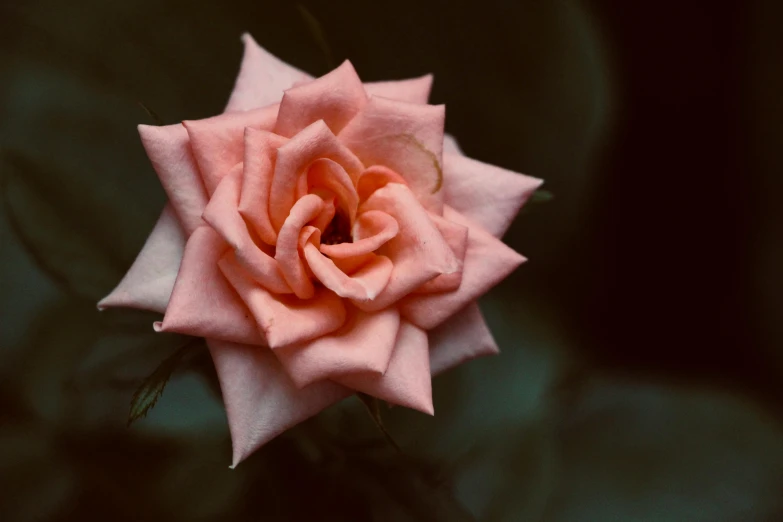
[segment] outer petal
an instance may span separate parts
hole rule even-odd
[[[303,387],[317,381],[354,373],[368,372],[380,375],[386,372],[395,344],[400,324],[399,312],[395,309],[391,308],[377,313],[367,313],[357,310],[338,331],[310,342],[278,349],[274,351],[291,378],[298,387]]]
[[[448,206],[445,218],[468,227],[468,245],[464,262],[462,282],[458,290],[431,294],[419,294],[408,296],[399,304],[401,315],[426,331],[439,325],[462,308],[482,295],[506,277],[526,259],[480,227],[472,223],[458,213],[449,211]]]
[[[300,343],[324,336],[339,329],[345,321],[346,311],[342,300],[332,292],[324,288],[319,288],[311,299],[303,300],[290,295],[278,295],[269,293],[249,277],[230,252],[219,261],[220,270],[224,273],[247,306],[261,329],[270,347],[277,348],[296,343]]]
[[[471,359],[483,356],[498,354],[499,350],[490,332],[476,303],[471,303],[439,326],[428,332],[430,351],[430,368],[433,376],[457,366]]]
[[[445,202],[450,206],[484,228],[496,237],[502,236],[522,206],[537,188],[542,184],[541,180],[520,174],[457,154],[444,154],[444,180]]]
[[[178,222],[172,208],[169,204],[164,209],[154,228],[130,269],[115,289],[98,303],[98,309],[113,307],[128,307],[164,313],[168,304],[175,282],[185,247],[185,236],[181,226]]]
[[[412,190],[427,209],[439,214],[442,210],[442,153],[445,112],[444,106],[421,105],[373,97],[339,135],[339,139],[349,147],[366,166],[383,165],[402,175]]]
[[[400,232],[380,248],[377,253],[389,257],[394,266],[389,283],[376,299],[366,302],[355,302],[356,305],[365,310],[379,310],[394,303],[426,282],[441,274],[458,271],[459,265],[451,249],[426,212],[406,186],[395,183],[391,183],[376,191],[362,206],[359,213],[376,210],[386,212],[398,222]]]
[[[188,241],[173,291],[162,324],[156,323],[156,330],[242,343],[258,345],[266,344],[256,324],[252,319],[247,309],[234,291],[218,268],[218,260],[229,247],[209,225],[197,228]]]
[[[158,126],[139,125],[138,129],[142,143],[175,212],[188,235],[203,223],[201,216],[207,202],[207,195],[196,163],[190,148],[187,131],[181,124],[176,125]]]
[[[363,85],[368,95],[375,96],[418,104],[427,104],[431,90],[433,79],[432,73],[416,78],[394,81],[368,82]]]
[[[232,468],[261,446],[286,430],[314,415],[329,406],[350,395],[350,391],[329,381],[317,383],[299,390],[288,377],[279,362],[270,350],[259,347],[208,340],[208,344],[217,372],[226,409],[233,447]]]
[[[348,387],[401,406],[409,407],[432,415],[434,412],[432,400],[431,379],[429,360],[428,341],[426,332],[407,322],[401,321],[393,353],[385,374],[381,375],[368,373],[342,376],[334,378],[333,380]]]
[[[225,112],[245,111],[262,107],[279,102],[283,96],[283,92],[296,83],[311,80],[311,76],[282,61],[258,45],[250,34],[244,33],[241,38],[244,44],[244,54],[237,79],[226,108]]]
[[[268,290],[277,293],[290,293],[292,290],[286,282],[276,260],[261,249],[253,240],[245,222],[238,212],[239,193],[243,166],[239,164],[221,181],[207,207],[204,213],[204,220],[219,233],[222,238],[234,249],[237,260],[241,263],[249,275]]]
[[[275,128],[276,133],[290,138],[316,121],[323,120],[335,135],[351,120],[368,100],[360,79],[349,61],[345,61],[342,65],[325,75],[311,82],[298,85],[286,91],[280,104],[280,109]]]
[[[206,119],[182,122],[188,133],[193,154],[198,164],[203,181],[208,193],[212,194],[222,178],[237,164],[243,161],[244,153],[244,139],[245,129],[249,127],[258,130],[271,130],[277,115],[277,104],[259,109],[237,113],[226,113]]]

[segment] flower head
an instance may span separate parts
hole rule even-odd
[[[356,391],[432,414],[431,376],[470,358],[498,351],[474,301],[525,260],[498,239],[540,181],[464,157],[451,139],[444,140],[445,107],[427,105],[432,76],[400,81],[363,84],[349,61],[317,80],[276,59],[245,35],[245,57],[225,114],[165,127],[139,126],[143,145],[171,201],[127,276],[100,306],[131,306],[165,312],[156,330],[206,337],[220,379],[234,445],[234,464],[280,432]]]

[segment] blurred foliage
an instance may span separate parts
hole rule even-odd
[[[508,521],[579,522],[587,520],[771,522],[783,518],[783,441],[779,421],[740,390],[606,370],[591,362],[579,304],[596,273],[585,258],[591,237],[597,195],[607,187],[595,174],[594,158],[611,135],[617,89],[596,18],[578,2],[497,2],[476,10],[476,3],[402,0],[391,5],[362,2],[236,2],[204,4],[140,0],[118,3],[84,0],[68,6],[44,0],[0,5],[0,174],[2,181],[0,246],[0,520],[161,520]],[[153,333],[156,314],[123,310],[96,312],[95,301],[111,289],[136,255],[164,204],[164,195],[138,141],[134,125],[149,118],[167,123],[220,113],[232,85],[241,54],[238,36],[246,30],[281,58],[315,74],[348,57],[367,81],[435,73],[434,101],[448,103],[448,128],[469,156],[546,179],[548,189],[535,194],[534,201],[554,200],[516,222],[505,240],[532,260],[481,302],[503,355],[473,362],[434,380],[435,418],[370,402],[369,411],[402,451],[388,445],[358,399],[349,399],[270,442],[235,470],[229,470],[230,441],[215,374],[207,349],[188,345],[182,336]],[[167,381],[165,395],[144,419],[125,429],[128,401],[145,381],[155,398]],[[763,286],[767,316],[774,325],[773,300]],[[780,239],[765,229],[765,244]],[[763,274],[774,273],[778,265],[767,263]]]

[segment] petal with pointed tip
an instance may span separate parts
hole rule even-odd
[[[190,147],[187,131],[180,123],[176,125],[160,126],[138,125],[138,131],[144,148],[157,174],[173,208],[179,218],[180,222],[188,235],[203,223],[201,215],[207,203],[207,195],[195,160]]]
[[[431,415],[435,412],[433,408],[427,332],[404,320],[400,324],[395,344],[387,370],[383,375],[368,373],[339,376],[332,380],[345,386],[395,404],[411,408]]]
[[[367,97],[360,79],[349,61],[345,61],[342,65],[323,76],[312,81],[295,86],[285,92],[281,101],[279,113],[274,129],[276,133],[290,138],[316,121],[323,120],[334,134],[338,134],[366,103]]]
[[[224,112],[245,111],[262,107],[279,102],[282,98],[284,91],[299,82],[309,81],[312,77],[306,73],[286,63],[259,46],[249,33],[244,33],[242,37],[244,52],[238,76]]]
[[[461,155],[444,154],[444,177],[445,203],[484,228],[496,237],[501,237],[507,229],[522,206],[541,184],[541,180],[478,161]]]
[[[127,307],[164,313],[169,302],[185,248],[185,235],[171,206],[167,205],[164,209],[155,226],[133,264],[116,288],[98,303],[98,309],[120,307]]]
[[[270,350],[262,347],[206,340],[217,371],[230,429],[233,450],[232,469],[261,446],[283,432],[349,395],[350,391],[330,381],[325,381],[300,389],[291,381],[278,360]]]
[[[439,326],[428,332],[430,351],[430,368],[433,376],[439,374],[470,360],[478,357],[498,354],[499,350],[477,304],[471,303]]]

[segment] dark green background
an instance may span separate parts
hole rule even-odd
[[[291,520],[684,521],[771,522],[783,519],[783,489],[781,277],[781,148],[783,19],[777,2],[482,1],[304,1],[300,4],[319,25],[329,49],[325,49],[295,2],[75,1],[4,1],[0,6],[0,152],[3,195],[0,224],[0,520]],[[202,350],[185,360],[150,416],[126,429],[128,401],[138,383],[181,344],[181,339],[151,333],[152,315],[118,312],[98,314],[93,303],[112,288],[133,260],[166,200],[136,135],[135,124],[150,122],[140,100],[168,123],[214,115],[223,109],[239,64],[244,30],[275,55],[315,75],[348,57],[365,81],[435,74],[433,101],[447,104],[447,127],[469,156],[544,179],[555,200],[526,209],[504,239],[531,260],[481,302],[503,354],[475,362],[435,379],[435,418],[395,408],[382,414],[403,455],[387,447],[356,400],[348,401],[281,437],[231,472],[227,423]]]

